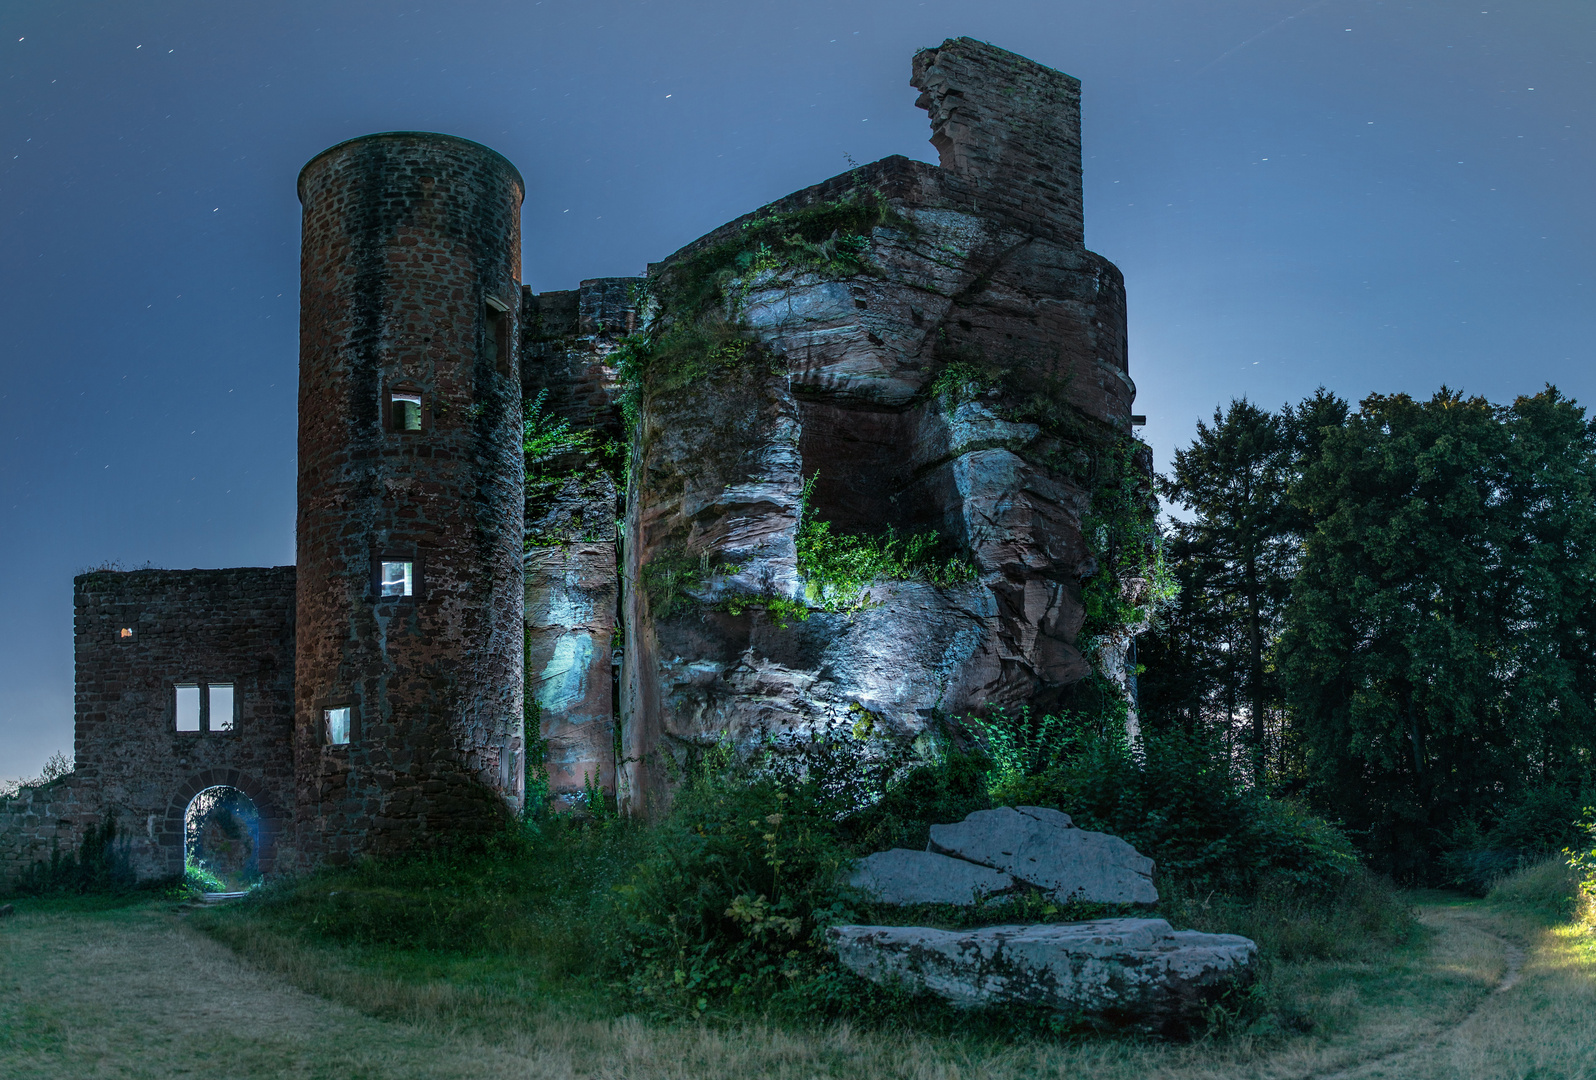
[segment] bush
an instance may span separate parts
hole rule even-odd
[[[52,850],[49,861],[37,861],[23,873],[14,884],[14,892],[25,895],[41,895],[51,893],[71,893],[116,892],[134,888],[135,880],[129,861],[125,843],[118,844],[118,830],[114,816],[108,811],[102,822],[87,828],[75,853]]]
[[[845,918],[849,907],[838,877],[853,857],[839,837],[836,793],[827,792],[816,777],[770,774],[747,777],[704,769],[679,791],[671,812],[655,831],[648,853],[619,892],[619,916],[627,937],[625,967],[628,986],[639,999],[663,1011],[699,1013],[733,999],[764,1001],[800,981],[808,981],[836,964],[822,937],[825,928]]]
[[[1439,859],[1446,884],[1483,896],[1490,892],[1498,881],[1524,868],[1540,863],[1553,853],[1577,846],[1581,839],[1580,811],[1588,801],[1588,791],[1571,784],[1547,784],[1524,790],[1499,810],[1489,827],[1484,827],[1475,819],[1466,819],[1453,831]]]
[[[1017,770],[998,775],[991,793],[996,804],[1052,806],[1070,814],[1077,825],[1118,835],[1156,861],[1161,880],[1224,891],[1250,892],[1274,881],[1295,889],[1336,889],[1359,864],[1352,845],[1340,831],[1290,800],[1273,799],[1245,785],[1221,747],[1200,737],[1177,732],[1147,733],[1136,754],[1114,733],[1094,733],[1076,726],[1070,739],[1057,740],[1062,752],[1053,760],[1035,760],[1029,776]]]

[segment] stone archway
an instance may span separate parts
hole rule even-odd
[[[169,803],[160,828],[158,843],[163,850],[168,875],[182,876],[188,841],[188,814],[197,797],[208,790],[222,788],[236,790],[253,806],[254,816],[250,831],[255,869],[263,876],[273,871],[277,841],[283,818],[277,803],[256,779],[233,769],[209,769],[196,774],[179,787]]]
[[[259,812],[253,801],[238,787],[220,785],[204,789],[194,796],[185,811],[184,867],[199,867],[220,881],[222,890],[229,891],[248,887],[258,881],[261,875],[259,860],[261,828]]]

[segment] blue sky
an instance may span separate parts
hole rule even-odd
[[[733,2],[466,0],[424,3],[10,0],[0,8],[0,319],[0,778],[30,773],[72,740],[72,576],[90,567],[274,565],[293,561],[298,209],[293,182],[302,163],[329,144],[374,130],[433,129],[476,139],[506,154],[526,176],[524,279],[539,291],[642,268],[725,220],[861,162],[895,153],[935,160],[908,76],[914,49],[965,34],[1017,51],[1083,79],[1087,243],[1126,272],[1132,370],[1160,464],[1216,405],[1243,394],[1272,407],[1324,385],[1353,399],[1374,391],[1428,394],[1443,382],[1502,401],[1551,381],[1583,401],[1596,397],[1590,343],[1596,339],[1596,141],[1596,6],[1571,0],[1505,3],[1229,0]]]

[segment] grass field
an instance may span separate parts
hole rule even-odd
[[[1588,929],[1559,914],[1568,876],[1552,865],[1508,881],[1484,902],[1434,894],[1413,896],[1424,932],[1405,947],[1352,962],[1309,959],[1277,965],[1274,993],[1291,995],[1314,1015],[1311,1033],[1219,1031],[1184,1046],[1118,1037],[1046,1041],[917,1034],[900,1029],[737,1022],[655,1022],[615,1013],[600,987],[551,998],[536,977],[465,961],[397,964],[357,950],[314,945],[288,935],[231,935],[236,949],[195,928],[195,915],[166,902],[25,901],[0,926],[0,1076],[11,1078],[226,1076],[238,1077],[725,1078],[903,1077],[930,1080],[1036,1077],[1167,1078],[1575,1078],[1596,1074],[1596,948]]]

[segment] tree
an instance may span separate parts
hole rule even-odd
[[[1307,737],[1314,790],[1395,872],[1424,877],[1443,838],[1471,817],[1499,815],[1512,797],[1545,776],[1579,769],[1591,744],[1593,589],[1596,553],[1596,512],[1591,499],[1596,469],[1596,441],[1582,411],[1552,389],[1503,409],[1443,388],[1426,403],[1401,395],[1372,395],[1343,426],[1322,431],[1322,451],[1292,491],[1299,520],[1313,523],[1286,612],[1280,657],[1294,712]]]
[[[1195,442],[1176,452],[1170,475],[1160,478],[1160,492],[1192,515],[1171,523],[1171,557],[1181,589],[1179,601],[1163,632],[1145,649],[1151,664],[1164,668],[1148,680],[1157,708],[1193,726],[1200,712],[1222,712],[1229,727],[1240,710],[1249,720],[1247,740],[1254,784],[1265,785],[1268,771],[1268,717],[1279,712],[1281,696],[1270,658],[1306,525],[1287,495],[1305,460],[1318,452],[1323,430],[1345,420],[1346,404],[1322,389],[1295,408],[1286,405],[1278,415],[1261,410],[1243,398],[1214,413],[1211,424],[1199,422]]]

